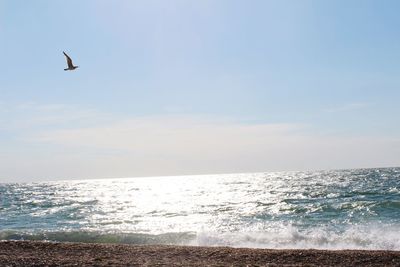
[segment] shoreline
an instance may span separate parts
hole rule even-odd
[[[305,249],[263,249],[220,247],[207,247],[164,245],[138,245],[91,243],[47,242],[43,241],[0,241],[0,266],[161,266],[280,266],[284,265],[293,266],[400,266],[400,251],[374,250],[327,250]]]

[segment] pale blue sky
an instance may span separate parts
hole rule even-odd
[[[0,181],[141,176],[336,168],[398,166],[400,162],[399,90],[400,86],[400,3],[396,1],[280,1],[173,1],[44,1],[0,0],[0,162]],[[64,73],[65,63],[62,50],[70,54],[79,70]]]

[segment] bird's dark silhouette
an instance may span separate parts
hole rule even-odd
[[[68,68],[64,69],[64,71],[70,70],[74,70],[80,66],[74,66],[71,58],[63,51],[64,56],[65,55],[67,62]]]

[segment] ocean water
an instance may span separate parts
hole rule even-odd
[[[165,244],[273,248],[361,249],[379,249],[400,250],[400,168],[386,168],[307,172],[284,172],[193,176],[62,181],[21,184],[0,184],[0,240],[33,240],[124,243],[137,244]]]

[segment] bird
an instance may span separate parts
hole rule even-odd
[[[74,66],[71,58],[63,51],[63,53],[65,56],[67,60],[67,62],[68,68],[64,69],[64,71],[71,70],[71,71],[74,70],[80,66]]]

